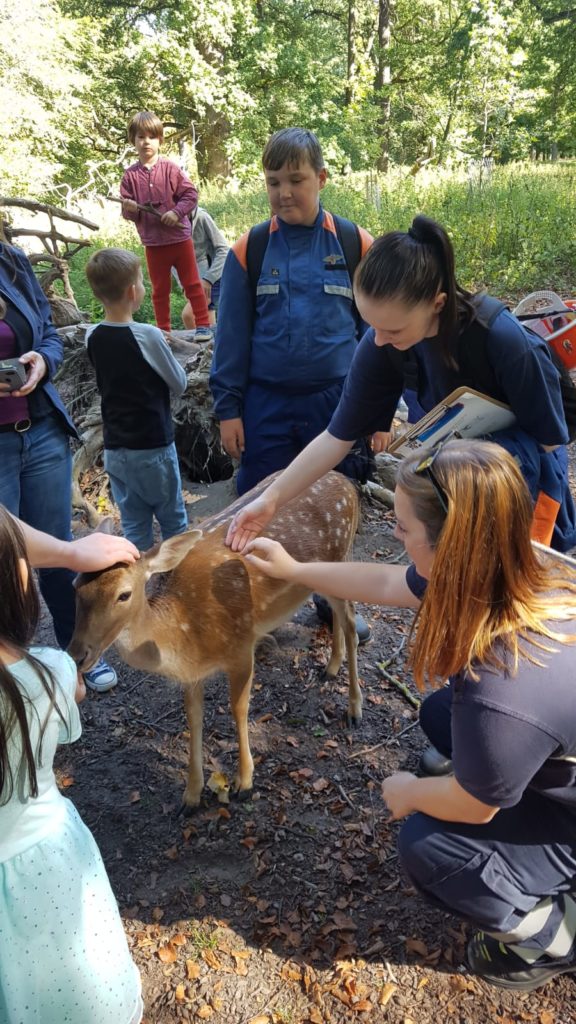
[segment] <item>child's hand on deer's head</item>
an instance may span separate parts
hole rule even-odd
[[[269,538],[257,538],[248,544],[244,553],[247,561],[265,574],[276,578],[288,580],[293,578],[299,563],[289,555],[280,543]]]

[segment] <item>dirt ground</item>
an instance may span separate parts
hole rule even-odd
[[[318,625],[311,601],[275,635],[276,643],[259,654],[251,705],[250,741],[256,764],[254,793],[250,802],[219,803],[215,795],[195,817],[183,820],[177,816],[187,760],[187,736],[181,694],[176,686],[125,667],[110,653],[121,682],[109,695],[89,694],[82,707],[83,739],[58,754],[58,779],[97,838],[117,897],[130,945],[142,975],[146,1024],[207,1021],[217,1024],[327,1024],[380,1021],[396,1024],[570,1024],[576,1020],[575,981],[562,977],[535,993],[518,995],[501,992],[472,977],[463,965],[467,930],[455,919],[426,905],[399,872],[395,841],[397,825],[388,824],[380,796],[380,780],[398,769],[415,770],[425,742],[417,724],[416,690],[401,694],[380,668],[408,683],[403,648],[412,614],[362,608],[372,627],[372,642],[358,651],[365,710],[362,726],[353,732],[345,726],[346,673],[335,683],[321,679],[329,647],[328,632]],[[233,774],[236,745],[223,677],[206,685],[204,765],[207,773]],[[364,500],[363,531],[356,539],[355,556],[368,561],[403,560],[390,512]],[[217,485],[210,498],[197,501],[191,510],[197,515],[228,494],[226,485]],[[51,629],[44,620],[43,639],[50,641]]]

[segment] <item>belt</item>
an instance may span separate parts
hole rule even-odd
[[[32,424],[31,418],[26,418],[12,423],[0,424],[0,433],[14,431],[18,433],[23,433],[29,430]]]

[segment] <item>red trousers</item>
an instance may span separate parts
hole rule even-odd
[[[157,325],[162,330],[170,330],[170,295],[172,279],[171,270],[175,266],[186,297],[191,303],[197,327],[209,325],[209,316],[205,293],[199,276],[192,239],[171,244],[145,247],[146,259],[152,286],[152,299]]]

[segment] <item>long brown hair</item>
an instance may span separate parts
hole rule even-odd
[[[551,629],[550,622],[576,618],[576,573],[567,563],[559,568],[541,560],[530,540],[533,508],[528,488],[514,459],[499,446],[486,441],[452,441],[445,445],[433,462],[433,474],[448,500],[448,513],[443,510],[437,493],[427,475],[414,472],[423,454],[409,455],[400,465],[396,482],[410,500],[416,518],[425,524],[428,541],[435,551],[430,578],[418,616],[410,656],[415,679],[421,688],[427,680],[433,685],[464,669],[475,679],[479,665],[493,666],[498,670],[516,673],[521,655],[539,664],[536,649],[553,650],[548,641],[571,643],[576,638]]]
[[[23,534],[17,523],[0,504],[0,563],[2,567],[2,599],[0,603],[0,642],[29,664],[39,678],[49,697],[49,708],[40,729],[40,742],[37,754],[40,762],[42,755],[42,739],[50,713],[54,707],[64,724],[65,719],[56,701],[56,681],[48,669],[26,650],[32,639],[39,617],[39,602],[36,588],[27,558]],[[35,753],[33,749],[28,722],[28,710],[30,703],[20,690],[13,675],[5,665],[0,654],[0,804],[6,803],[13,794],[14,778],[19,778],[23,768],[27,776],[29,793],[35,798],[38,794]],[[22,752],[21,763],[14,773],[8,755],[8,741],[16,730],[19,735]],[[24,584],[20,570],[20,559],[24,559],[28,568],[28,584]]]

